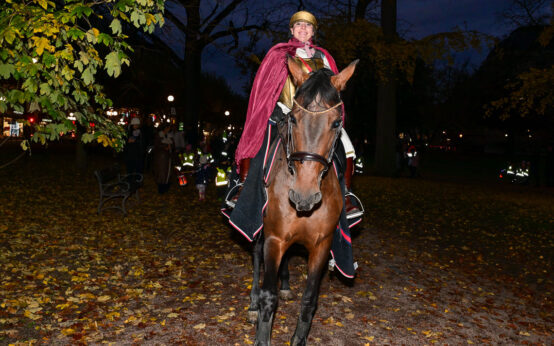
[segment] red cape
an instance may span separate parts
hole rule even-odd
[[[296,49],[304,46],[304,44],[292,37],[287,43],[281,43],[274,46],[269,50],[262,62],[256,74],[251,91],[245,125],[235,155],[235,161],[238,169],[240,160],[247,158],[252,158],[256,155],[260,148],[262,143],[267,123],[276,105],[288,75],[287,59],[287,55],[296,56]],[[328,61],[332,71],[337,74],[338,70],[335,62],[329,52],[310,43],[310,46],[322,52]]]

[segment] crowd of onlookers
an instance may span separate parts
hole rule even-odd
[[[233,141],[224,133],[208,142],[204,139],[198,143],[194,143],[193,136],[188,136],[185,130],[180,128],[175,124],[161,124],[155,128],[149,117],[145,123],[138,117],[134,117],[130,120],[127,131],[126,143],[123,155],[126,167],[128,173],[140,173],[151,172],[156,183],[160,194],[164,194],[169,190],[171,185],[187,185],[192,180],[196,186],[199,200],[203,202],[206,198],[206,187],[213,180],[219,188],[227,185],[221,183],[221,172],[228,173],[232,161],[228,158]]]

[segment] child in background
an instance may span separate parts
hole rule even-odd
[[[196,186],[198,190],[199,194],[199,201],[205,201],[206,187],[208,183],[209,173],[209,167],[208,158],[206,154],[202,154],[199,159],[199,166],[196,172],[195,181],[196,179]]]

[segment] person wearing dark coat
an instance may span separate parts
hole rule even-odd
[[[141,128],[141,124],[140,119],[135,117],[131,120],[129,129],[127,135],[127,142],[125,148],[125,161],[127,174],[138,173],[143,174],[144,168],[146,141],[145,137]]]
[[[158,192],[161,194],[166,193],[169,189],[169,181],[171,173],[172,149],[173,141],[170,135],[169,137],[170,126],[165,126],[156,134],[154,143],[153,162],[154,177],[158,186]]]

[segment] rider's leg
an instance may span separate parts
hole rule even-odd
[[[248,170],[249,172],[251,158],[246,158],[239,161],[239,174],[240,184],[243,184],[246,179],[248,175]],[[240,186],[238,191],[232,199],[232,201],[235,205],[238,200],[240,194],[242,190],[242,186]]]
[[[351,193],[352,185],[351,180],[353,172],[353,158],[348,156],[346,163],[346,169],[344,173],[344,178],[346,190]],[[347,214],[347,218],[351,218],[360,216],[361,210],[356,206],[352,204],[351,196],[346,194],[345,199],[345,210]]]
[[[355,157],[356,157],[353,145],[344,129],[342,129],[341,137],[341,141],[343,145],[346,156],[346,166],[344,172],[344,180],[347,194],[345,197],[345,210],[348,218],[353,218],[361,216],[364,213],[357,206],[352,203],[352,195],[351,197],[352,189],[352,176],[354,171],[354,167],[353,162]]]

